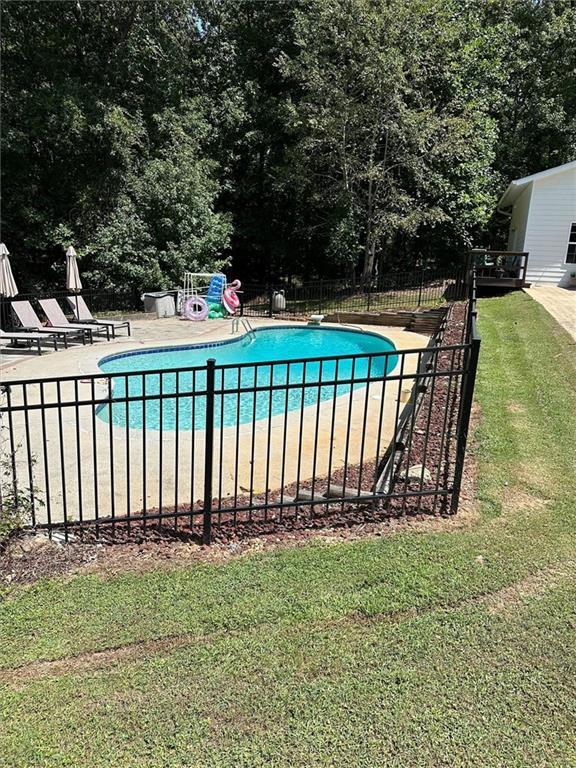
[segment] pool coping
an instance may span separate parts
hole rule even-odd
[[[311,328],[307,322],[304,326],[295,324],[269,325],[259,327],[230,339],[223,339],[210,342],[160,346],[111,354],[99,359],[98,366],[113,359],[117,360],[133,356],[157,354],[167,351],[182,351],[192,349],[214,348],[237,343],[255,333],[294,328]],[[392,346],[391,350],[376,352],[360,352],[347,355],[321,355],[309,358],[290,358],[263,360],[255,362],[251,360],[247,365],[260,365],[279,364],[303,361],[327,360],[342,357],[362,357],[376,355],[397,354],[398,350],[396,345],[392,339],[374,331],[339,326],[311,326],[316,331],[346,332],[361,335],[369,335],[387,342]],[[133,373],[135,371],[120,371],[109,372],[100,370],[107,375],[123,375]],[[207,367],[204,365],[164,370],[190,370]],[[228,363],[219,367],[235,367],[245,365],[245,363]],[[153,373],[156,371],[152,370],[147,372]]]

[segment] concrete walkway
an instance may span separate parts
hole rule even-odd
[[[572,290],[554,286],[536,286],[523,290],[544,307],[571,336],[576,340],[576,290]]]

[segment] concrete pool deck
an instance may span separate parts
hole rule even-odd
[[[97,374],[101,372],[97,361],[108,355],[160,346],[177,346],[185,343],[198,344],[233,338],[231,320],[212,320],[204,322],[185,322],[176,317],[159,319],[143,317],[131,321],[132,336],[127,336],[124,329],[118,332],[117,338],[106,341],[105,337],[94,336],[94,345],[74,343],[66,350],[61,346],[56,353],[46,345],[41,356],[24,349],[13,350],[6,347],[0,348],[0,380],[7,383],[11,380],[30,379]],[[428,336],[407,331],[397,327],[369,325],[354,325],[323,323],[327,326],[366,330],[389,338],[398,349],[412,349],[427,346]],[[306,325],[303,321],[280,320],[272,318],[246,318],[254,328],[288,325],[299,327]],[[246,332],[241,324],[236,338]]]
[[[80,506],[85,520],[98,516],[136,514],[143,508],[166,507],[202,499],[204,472],[204,431],[160,432],[156,430],[125,429],[96,417],[93,404],[77,405],[92,398],[92,384],[79,381],[62,384],[58,391],[64,406],[14,412],[12,420],[18,475],[25,486],[32,482],[42,500],[50,497],[50,510],[46,505],[38,510],[38,521],[45,522],[49,511],[52,520],[77,519]],[[338,397],[247,424],[215,430],[214,496],[227,497],[262,493],[335,470],[380,456],[391,438],[399,410],[410,395],[411,380],[376,382]],[[133,335],[37,356],[24,355],[8,362],[4,354],[0,372],[3,384],[22,379],[43,380],[58,376],[78,376],[100,373],[97,362],[106,355],[150,347],[209,342],[231,338],[231,322],[227,320],[190,323],[173,318],[158,320],[135,320],[132,325]],[[365,325],[360,328],[389,338],[399,350],[425,348],[429,337],[390,327]],[[302,322],[250,318],[253,328],[285,325],[302,326]],[[43,387],[44,404],[57,403],[58,385],[48,383]],[[404,358],[403,373],[410,377],[418,366],[418,354]],[[40,385],[27,388],[27,404],[40,403]],[[22,387],[15,386],[11,393],[13,406],[23,403]],[[106,398],[107,387],[95,385],[95,397]],[[33,457],[32,466],[28,461],[28,451]]]

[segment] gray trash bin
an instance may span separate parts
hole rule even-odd
[[[144,305],[144,312],[149,313],[155,313],[159,318],[164,317],[170,317],[176,314],[175,291],[159,291],[157,292],[148,292],[143,294],[142,298]]]

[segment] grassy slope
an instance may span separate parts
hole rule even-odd
[[[199,566],[185,571],[124,574],[105,583],[93,575],[43,583],[11,593],[0,614],[0,666],[8,670],[33,660],[64,658],[73,654],[186,633],[193,636],[180,648],[70,671],[0,688],[0,766],[441,766],[566,766],[575,764],[576,660],[573,563],[576,559],[575,469],[574,465],[576,346],[545,312],[528,297],[518,294],[480,302],[483,348],[478,396],[484,419],[477,436],[482,507],[478,523],[452,533],[407,533],[360,543],[308,547],[255,556],[220,566]],[[552,566],[555,577],[538,579],[538,592],[497,611],[478,599]]]

